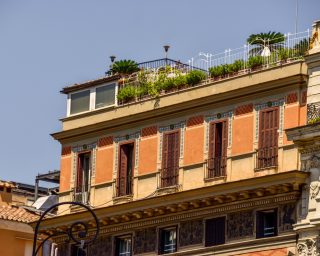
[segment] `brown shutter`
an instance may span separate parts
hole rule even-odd
[[[128,165],[127,167],[128,162],[127,149],[128,148],[123,145],[121,146],[120,147],[120,159],[118,177],[118,196],[121,196],[126,194],[126,187],[127,171]]]
[[[82,169],[83,169],[82,162],[82,155],[80,154],[78,154],[78,164],[77,168],[76,183],[76,192],[82,192],[83,175],[81,174],[83,174]]]
[[[164,186],[169,186],[177,184],[178,180],[179,159],[180,153],[180,147],[179,132],[177,131],[178,132],[167,133],[169,134],[164,134],[163,141],[162,167],[161,180],[161,186],[166,187]]]
[[[227,140],[228,138],[227,125],[227,121],[225,120],[220,122],[215,122],[210,125],[209,143],[208,162],[208,178],[220,176],[225,176],[226,162],[227,150],[228,144]]]
[[[279,118],[279,108],[270,109],[264,110],[260,112],[259,144],[258,157],[258,168],[270,167],[271,166],[276,166],[278,161],[278,140]]]

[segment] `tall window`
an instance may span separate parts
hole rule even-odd
[[[259,238],[275,236],[277,235],[277,209],[271,209],[273,210],[263,211],[258,211],[256,217],[256,237]]]
[[[278,140],[279,118],[279,108],[278,107],[274,108],[268,109],[260,111],[259,134],[259,145],[257,157],[257,169],[276,166],[278,165]]]
[[[120,146],[119,167],[117,185],[117,196],[123,196],[132,194],[132,182],[134,166],[134,143],[130,143],[128,144],[124,144]]]
[[[115,90],[116,86],[114,83],[105,86],[97,87],[96,90],[96,94],[95,107],[96,109],[99,108],[108,106],[116,104],[115,103]]]
[[[179,162],[180,151],[179,148],[180,144],[180,140],[179,138],[180,134],[178,130],[174,132],[164,134],[163,141],[162,167],[161,176],[161,187],[173,186],[178,184]]]
[[[166,228],[160,229],[159,240],[160,238],[159,245],[159,253],[161,254],[165,254],[175,252],[177,251],[177,227],[169,227],[171,228]]]
[[[116,241],[116,246],[115,255],[118,256],[131,256],[132,254],[132,237],[130,236],[123,236],[121,237],[117,237],[115,243]]]
[[[209,146],[208,167],[208,171],[207,178],[210,178],[224,176],[226,175],[227,150],[227,121],[223,121],[219,122],[215,122],[210,125]]]
[[[79,201],[83,203],[87,203],[88,201],[88,196],[90,189],[90,162],[91,154],[89,153],[83,153],[78,155],[78,164],[76,182],[76,186],[75,190],[76,194],[76,201]]]
[[[219,218],[215,218],[206,220],[205,227],[205,246],[211,246],[223,244],[225,243],[225,228],[226,218],[224,217],[217,217]]]

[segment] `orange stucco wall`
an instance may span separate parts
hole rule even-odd
[[[288,249],[286,248],[282,248],[280,249],[268,250],[256,252],[253,252],[244,254],[240,254],[237,256],[287,256],[288,254]]]
[[[96,172],[95,183],[97,184],[110,181],[112,180],[113,166],[114,150],[113,146],[108,146],[110,147],[99,148],[97,152],[96,159]]]
[[[188,165],[203,162],[204,154],[203,150],[204,146],[204,125],[200,125],[195,127],[187,128],[185,132],[184,153],[184,165]]]
[[[305,106],[301,106],[300,109],[300,116],[299,125],[302,126],[307,124],[307,105],[303,105]]]
[[[293,105],[288,105],[285,107],[284,114],[284,129],[287,129],[299,126],[299,108],[298,104],[291,104]],[[293,143],[292,141],[288,141],[287,138],[286,134],[284,132],[283,143],[285,145],[290,144],[294,144]]]
[[[21,232],[2,229],[0,229],[0,255],[7,256],[22,256],[31,255],[33,251],[29,251],[32,249],[32,240],[33,236],[32,234],[28,234]]]
[[[246,153],[254,151],[253,150],[253,128],[254,120],[253,113],[248,114],[239,116],[236,116],[233,121],[232,138],[233,138],[232,145],[232,154],[234,155]]]
[[[71,169],[71,155],[67,155],[69,156],[62,156],[60,164],[60,192],[62,192],[66,191],[70,189]]]
[[[139,146],[139,175],[144,174],[155,172],[157,169],[157,152],[158,140],[157,136],[151,136],[153,137],[149,137],[141,139]]]

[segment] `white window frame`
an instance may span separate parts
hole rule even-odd
[[[118,92],[118,83],[116,82],[109,82],[111,83],[106,83],[96,86],[89,88],[84,89],[73,92],[70,92],[67,97],[67,116],[74,116],[92,111],[97,110],[118,106],[117,96]],[[114,104],[98,108],[95,108],[96,98],[96,89],[101,87],[111,85],[111,84],[115,84],[115,93],[114,98],[115,96]],[[89,110],[71,114],[71,97],[72,95],[84,91],[90,91],[89,98],[90,96],[89,105]]]

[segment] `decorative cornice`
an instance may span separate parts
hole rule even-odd
[[[195,209],[191,211],[183,213],[175,213],[163,216],[126,223],[124,223],[108,226],[101,227],[99,233],[103,234],[119,232],[124,232],[127,230],[131,230],[138,229],[143,227],[152,226],[156,226],[169,223],[191,219],[209,216],[215,216],[222,215],[229,212],[237,211],[245,209],[253,209],[259,207],[277,205],[286,202],[292,202],[296,201],[299,197],[299,193],[294,192],[292,193],[286,194],[278,196],[274,196],[266,198],[261,198],[253,200],[248,200],[238,203],[233,203],[228,205],[218,206],[210,208],[199,209]],[[56,238],[55,242],[59,243],[63,241],[65,237],[61,236]],[[95,231],[90,231],[88,235],[93,235]],[[63,225],[63,223],[60,224]]]

